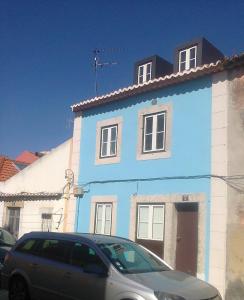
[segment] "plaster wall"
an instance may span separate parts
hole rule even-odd
[[[233,179],[229,180],[228,191],[228,201],[227,205],[228,209],[227,232],[227,251],[226,255],[227,259],[226,272],[226,300],[239,300],[244,299],[244,218],[244,180],[243,176],[239,179]],[[244,68],[236,68],[228,73],[229,84],[229,94],[230,94],[228,106],[228,171],[228,176],[244,175]]]
[[[80,113],[76,113],[74,120],[73,139],[72,143],[71,158],[70,165],[72,172],[73,170],[74,178],[74,185],[78,185],[78,180],[80,169],[79,171],[80,153],[81,136],[82,120],[82,114]],[[73,232],[75,231],[75,227],[77,199],[73,194],[72,192],[71,192],[68,199],[66,200],[65,207],[65,218],[64,231],[67,232]]]
[[[17,193],[26,192],[35,193],[43,192],[54,193],[61,192],[66,183],[65,178],[65,171],[69,166],[70,144],[73,141],[70,139],[52,150],[46,155],[42,157],[5,182],[1,188],[1,192],[10,193]]]
[[[210,215],[211,213],[210,232],[210,259],[209,280],[213,285],[215,285],[224,297],[225,292],[226,256],[226,233],[227,211],[227,187],[226,182],[218,178],[211,178],[211,208]],[[229,97],[227,72],[222,72],[213,75],[212,95],[212,111],[211,134],[211,174],[221,176],[227,176],[227,132],[228,120],[227,116],[228,112],[228,101]]]
[[[20,238],[22,235],[31,231],[42,231],[42,221],[41,217],[42,213],[51,213],[53,214],[51,230],[55,232],[63,232],[64,208],[64,199],[58,200],[40,200],[37,199],[28,201],[7,202],[5,203],[1,202],[1,206],[0,209],[1,213],[0,226],[5,227],[6,223],[7,208],[15,206],[16,207],[20,207],[20,217],[19,230],[19,234],[18,238]]]
[[[65,170],[69,168],[70,152],[70,147],[73,140],[70,139],[53,150],[8,180],[0,187],[0,191],[6,193],[42,193],[63,193],[63,190],[66,184],[65,174]],[[42,213],[53,213],[52,230],[55,231],[63,231],[65,217],[64,213],[65,209],[65,194],[61,199],[56,200],[45,198],[45,200],[41,199],[28,197],[23,200],[23,198],[7,199],[7,198],[0,202],[0,226],[5,226],[7,221],[7,211],[8,207],[20,207],[19,237],[25,233],[34,230],[41,230],[41,217]]]
[[[79,198],[77,204],[77,210],[76,231],[87,232],[90,228],[90,221],[91,199],[98,196],[109,195],[117,197],[117,217],[115,234],[129,238],[130,226],[130,210],[131,200],[133,196],[147,195],[151,197],[157,195],[165,196],[175,194],[203,194],[205,199],[204,230],[203,242],[205,249],[204,253],[198,251],[202,266],[198,276],[204,279],[208,279],[209,258],[209,218],[210,196],[210,180],[206,178],[188,178],[188,176],[198,176],[210,174],[210,143],[211,129],[210,125],[211,107],[211,79],[206,77],[172,87],[166,88],[156,92],[144,94],[84,111],[82,117],[82,124],[80,154],[80,165],[79,184],[85,184],[85,194],[83,198]],[[155,105],[171,105],[171,118],[170,157],[144,160],[137,160],[137,147],[139,127],[139,111],[149,108]],[[121,154],[120,162],[111,164],[95,165],[96,151],[96,124],[101,121],[122,116],[123,120]],[[167,217],[175,215],[169,204]],[[156,177],[172,177],[172,179],[152,180]],[[169,247],[172,252],[175,246],[173,242]],[[143,182],[130,179],[146,179],[148,180]],[[122,180],[122,182],[114,182],[114,180]]]

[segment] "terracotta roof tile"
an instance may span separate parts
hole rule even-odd
[[[19,172],[19,171],[15,164],[13,160],[9,159],[9,158],[4,156],[0,156],[0,181],[5,181]]]
[[[35,154],[31,152],[26,150],[27,151],[22,152],[17,158],[16,156],[16,161],[24,163],[30,164],[37,160],[39,157],[35,155]]]

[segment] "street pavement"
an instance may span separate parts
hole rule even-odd
[[[0,289],[0,300],[8,300],[8,296],[7,291]]]

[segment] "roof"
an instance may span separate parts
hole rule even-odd
[[[19,172],[19,170],[17,166],[15,165],[14,161],[9,158],[5,156],[0,156],[0,181],[5,181]]]
[[[24,151],[18,156],[17,156],[15,160],[17,161],[17,162],[30,164],[37,160],[39,157],[33,153],[29,151],[26,150]]]
[[[12,159],[4,155],[0,155],[0,183],[1,181],[5,181],[7,180],[32,163],[39,158],[39,157],[44,154],[39,154],[37,155],[29,151],[23,151],[16,159]]]
[[[0,201],[5,200],[13,200],[11,199],[20,200],[26,200],[24,199],[30,200],[33,198],[40,199],[44,200],[45,199],[49,199],[47,200],[54,199],[59,199],[62,195],[63,194],[58,192],[54,193],[42,192],[31,193],[27,192],[13,193],[1,193],[0,191]]]
[[[80,238],[87,240],[87,241],[91,241],[97,244],[106,243],[115,243],[128,242],[132,242],[128,239],[124,238],[115,236],[103,235],[99,234],[81,233],[67,233],[47,232],[31,232],[26,234],[27,235],[32,237],[47,238],[51,238],[49,237],[56,238],[63,238],[65,239],[69,238],[75,240],[76,240]]]
[[[125,88],[120,89],[104,95],[85,100],[71,106],[73,112],[76,112],[84,110],[111,102],[120,100],[147,92],[157,90],[161,88],[184,82],[208,75],[223,71],[224,70],[233,68],[237,66],[244,65],[244,53],[240,54],[240,55],[229,58],[225,58],[214,63],[206,64],[193,69],[182,71],[184,72],[173,73],[169,75],[151,80],[142,84],[133,85]]]

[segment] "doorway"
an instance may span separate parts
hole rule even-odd
[[[198,242],[198,203],[176,203],[177,217],[177,225],[176,248],[176,269],[187,273],[195,276],[197,271],[197,256],[198,246],[197,248]]]

